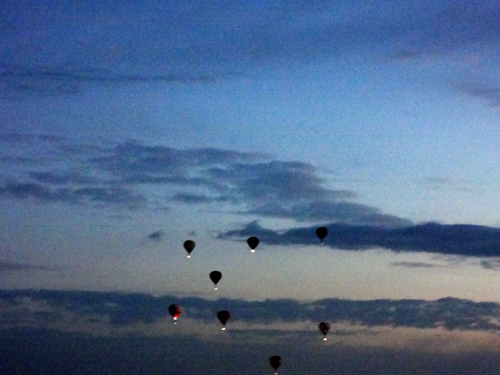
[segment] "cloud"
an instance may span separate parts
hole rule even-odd
[[[63,137],[57,135],[45,134],[35,134],[19,133],[12,132],[8,133],[0,133],[0,141],[4,142],[19,144],[42,142],[59,143],[65,140]]]
[[[481,266],[486,269],[495,270],[500,270],[500,259],[489,259],[485,260],[481,260],[480,263]]]
[[[304,302],[284,300],[249,301],[228,299],[210,300],[193,297],[162,296],[158,297],[142,294],[71,291],[5,291],[0,291],[0,348],[0,372],[5,373],[42,373],[61,374],[74,373],[93,374],[105,368],[110,372],[129,375],[144,374],[177,374],[264,373],[270,370],[267,359],[276,354],[283,358],[283,370],[301,373],[331,373],[332,369],[340,373],[358,374],[375,373],[400,375],[412,373],[452,373],[458,375],[478,373],[492,375],[497,373],[500,324],[498,320],[500,306],[496,303],[447,298],[434,301],[416,300],[380,300],[364,301],[332,299]],[[222,332],[214,315],[222,308],[227,308],[232,313],[227,332]],[[167,312],[170,303],[180,304],[184,312],[175,326]],[[323,342],[317,327],[318,321],[329,321],[332,325],[328,342]]]
[[[172,198],[173,202],[174,201],[190,204],[205,203],[226,202],[230,201],[228,197],[221,196],[217,197],[213,197],[202,195],[193,194],[185,193],[176,193]]]
[[[203,204],[223,203],[228,211],[245,215],[291,219],[299,221],[335,221],[353,224],[365,224],[390,227],[410,225],[411,221],[384,213],[374,207],[354,202],[358,195],[353,191],[329,187],[312,164],[300,162],[274,160],[268,155],[210,148],[190,149],[179,149],[163,146],[152,146],[132,141],[115,144],[106,143],[91,145],[73,143],[65,139],[46,139],[42,137],[11,133],[0,137],[6,155],[32,160],[32,163],[21,163],[11,160],[4,159],[4,164],[15,168],[7,169],[1,177],[5,182],[0,187],[0,196],[21,199],[35,198],[41,201],[101,205],[105,204],[133,208],[153,206],[164,206],[170,203]],[[164,189],[164,198],[153,197],[147,188],[151,186]]]
[[[465,1],[423,2],[420,6],[404,8],[394,20],[389,22],[386,29],[390,32],[394,47],[398,47],[395,54],[396,57],[404,56],[441,53],[451,51],[475,44],[481,44],[496,43],[500,34],[500,30],[496,26],[500,10],[498,3],[491,1],[483,1],[473,4]]]
[[[470,96],[478,98],[487,101],[491,106],[498,107],[500,106],[500,83],[490,80],[483,80],[478,78],[476,79],[469,79],[452,85],[455,89]]]
[[[160,241],[164,238],[165,234],[163,231],[159,230],[152,233],[147,236],[148,238],[148,239],[159,242]]]
[[[476,302],[453,298],[445,298],[434,301],[418,300],[359,300],[327,299],[305,302],[290,299],[280,300],[250,301],[221,298],[217,300],[209,300],[196,297],[180,297],[172,296],[154,297],[146,294],[58,291],[0,291],[0,319],[1,328],[23,326],[28,322],[30,327],[37,328],[49,322],[55,327],[65,317],[71,317],[73,324],[78,325],[78,322],[93,322],[114,327],[142,324],[151,324],[164,319],[171,320],[167,307],[174,303],[183,307],[181,318],[192,319],[200,323],[217,323],[216,316],[218,311],[225,309],[231,312],[231,324],[236,326],[241,323],[248,324],[265,324],[271,330],[273,324],[313,322],[327,321],[333,324],[353,324],[368,327],[402,327],[423,329],[440,328],[447,330],[500,331],[500,305],[492,302]],[[45,314],[38,314],[42,309]]]
[[[29,174],[29,177],[40,183],[45,184],[57,185],[74,184],[89,184],[97,181],[88,176],[85,176],[77,172],[68,173],[64,172],[59,172],[55,171],[53,172],[33,172]]]
[[[169,184],[189,188],[203,188],[210,193],[179,192],[173,196],[173,200],[188,203],[227,202],[245,207],[238,213],[301,220],[336,220],[355,223],[368,223],[384,225],[402,225],[410,223],[410,221],[381,213],[378,209],[347,201],[356,197],[356,193],[347,190],[327,188],[314,167],[308,163],[267,160],[265,155],[247,154],[214,149],[180,150],[163,147],[150,147],[135,143],[126,143],[116,147],[111,154],[93,160],[98,167],[110,171],[126,183],[143,184]]]
[[[406,262],[402,261],[404,262],[394,262],[393,261],[392,266],[397,267],[417,268],[430,268],[441,267],[440,265],[432,264],[433,263],[419,262]]]
[[[44,266],[21,263],[4,261],[0,261],[0,272],[9,271],[25,271],[46,270],[53,270],[53,268],[48,267]]]
[[[333,248],[345,250],[364,250],[374,248],[381,248],[397,252],[422,252],[473,257],[500,257],[500,228],[472,225],[446,225],[435,223],[430,223],[400,227],[392,227],[331,223],[322,225],[327,227],[329,232],[323,243]],[[242,229],[228,231],[219,235],[220,239],[235,239],[244,238],[250,235],[259,237],[262,242],[274,245],[310,245],[319,243],[314,233],[317,226],[296,228],[280,232],[263,228],[254,221]]]
[[[97,69],[70,69],[66,67],[55,67],[51,66],[43,67],[24,67],[16,65],[0,65],[0,87],[6,97],[15,94],[38,95],[72,95],[96,86],[102,86],[153,83],[173,84],[180,83],[186,84],[204,82],[202,83],[212,82],[220,78],[206,74],[194,76],[176,74],[164,75],[136,74],[121,74],[109,71]]]
[[[456,179],[448,177],[428,177],[421,180],[424,185],[428,190],[437,191],[443,189],[453,190],[457,192],[464,193],[472,193],[480,191],[482,189],[482,185],[476,181],[473,181],[465,179]]]
[[[0,188],[0,196],[5,196],[10,198],[25,199],[33,198],[41,201],[52,202],[75,203],[85,203],[98,206],[102,204],[114,205],[126,207],[132,209],[140,207],[144,201],[144,196],[135,193],[128,189],[113,187],[107,187],[103,188],[99,187],[65,188],[50,188],[42,184],[34,183],[8,183]]]

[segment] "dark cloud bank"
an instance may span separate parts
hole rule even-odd
[[[355,225],[348,225],[341,223],[321,224],[329,229],[329,234],[324,240],[324,244],[333,248],[348,250],[365,250],[373,248],[382,248],[397,252],[423,252],[441,254],[445,255],[479,257],[500,257],[500,228],[471,225],[446,225],[435,223],[428,223],[395,228],[390,228],[381,226]],[[296,228],[280,232],[261,227],[256,221],[239,230],[233,230],[220,234],[218,238],[227,239],[243,239],[249,236],[257,236],[264,243],[275,245],[310,245],[320,243],[314,232],[317,226]],[[483,266],[489,265],[489,268],[494,268],[494,262],[486,261]]]
[[[500,324],[497,320],[500,315],[500,305],[492,302],[476,302],[453,298],[445,298],[434,301],[418,300],[392,300],[388,299],[366,300],[325,299],[309,302],[302,302],[290,299],[257,301],[248,301],[236,299],[227,299],[209,300],[197,297],[183,297],[171,296],[155,297],[145,294],[93,292],[51,291],[0,291],[1,323],[2,327],[41,326],[48,321],[54,323],[70,314],[74,322],[105,323],[116,327],[144,323],[150,324],[164,318],[170,318],[167,307],[174,303],[181,306],[183,310],[182,316],[206,323],[217,323],[216,315],[219,310],[226,309],[232,313],[231,322],[236,322],[263,324],[303,322],[319,322],[324,320],[334,323],[348,323],[373,327],[377,326],[427,328],[443,328],[447,330],[465,330],[500,331]],[[42,305],[43,309],[32,307]]]
[[[452,375],[497,374],[499,366],[498,355],[492,351],[478,351],[473,348],[455,353],[435,352],[423,346],[419,349],[362,346],[324,345],[318,332],[273,331],[273,323],[311,321],[348,322],[367,326],[431,328],[441,327],[450,332],[454,331],[499,332],[500,326],[497,322],[500,311],[499,304],[486,302],[480,303],[451,298],[434,301],[414,300],[387,300],[359,301],[328,299],[304,303],[292,300],[269,300],[258,302],[222,299],[212,301],[199,298],[182,298],[173,296],[155,297],[143,294],[48,291],[2,291],[0,295],[0,373],[5,374],[164,374],[260,374],[273,373],[266,360],[272,355],[280,355],[284,361],[279,373],[288,374],[392,374],[447,374]],[[152,337],[139,334],[96,336],[78,331],[78,327],[104,323],[112,327],[126,327],[140,322],[149,324],[168,316],[167,308],[172,302],[183,306],[183,317],[209,323],[216,321],[215,314],[222,306],[232,312],[232,322],[261,323],[269,324],[269,329],[260,333],[272,338],[272,342],[256,342],[250,345],[243,338],[252,334],[252,329],[231,329],[225,339],[216,342],[189,335],[166,336],[161,332]],[[75,331],[44,328],[49,323],[64,321],[75,326]],[[342,336],[350,333],[333,328],[329,336]]]

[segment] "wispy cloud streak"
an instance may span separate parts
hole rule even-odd
[[[212,76],[207,74],[199,75],[182,75],[178,74],[160,75],[151,75],[146,73],[140,74],[123,74],[97,69],[89,69],[85,70],[75,69],[71,69],[64,67],[24,67],[13,65],[0,65],[0,88],[4,93],[4,95],[19,94],[40,95],[62,95],[75,94],[93,87],[122,85],[131,84],[150,84],[154,83],[165,84],[177,84],[206,83],[213,82],[221,78],[219,76]]]
[[[452,85],[459,91],[471,96],[487,101],[490,105],[495,107],[500,108],[500,83],[496,81],[488,81],[485,79],[470,79]]]
[[[47,271],[54,270],[54,268],[43,266],[30,264],[26,263],[12,262],[4,261],[0,261],[0,272],[17,271],[34,271],[38,270]]]

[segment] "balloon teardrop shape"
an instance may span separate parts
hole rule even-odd
[[[173,304],[171,305],[170,305],[168,309],[170,314],[171,314],[174,320],[178,320],[177,319],[180,315],[182,311],[180,307],[180,306]]]
[[[317,236],[322,242],[323,244],[323,239],[328,235],[328,231],[326,227],[318,227],[315,232]]]
[[[260,242],[258,238],[256,237],[251,237],[247,239],[247,243],[253,252],[254,249],[255,250],[259,243]]]
[[[209,275],[210,278],[215,285],[217,285],[220,280],[221,280],[222,276],[221,272],[217,271],[212,271]]]
[[[188,258],[189,258],[191,253],[195,247],[196,245],[194,241],[190,240],[186,240],[183,245],[188,254]]]
[[[222,310],[218,312],[217,317],[221,323],[222,323],[224,327],[225,325],[229,320],[231,316],[230,312],[226,310]]]
[[[319,324],[319,329],[322,334],[326,336],[328,333],[330,329],[330,324],[326,322],[322,322],[320,323]]]
[[[281,357],[279,356],[273,356],[269,358],[269,362],[271,366],[275,371],[280,367],[281,363]]]

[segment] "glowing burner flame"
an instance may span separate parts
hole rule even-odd
[[[216,287],[213,289],[216,291],[219,289]]]
[[[251,249],[251,252],[254,253],[255,253],[255,249]]]
[[[187,254],[187,258],[190,258],[192,256],[188,255]]]
[[[327,340],[326,336],[324,339],[323,337],[323,341],[327,341]]]
[[[223,330],[223,331],[227,329],[224,327],[223,326],[221,330]]]
[[[177,320],[177,316],[174,316],[173,319],[174,321]]]

